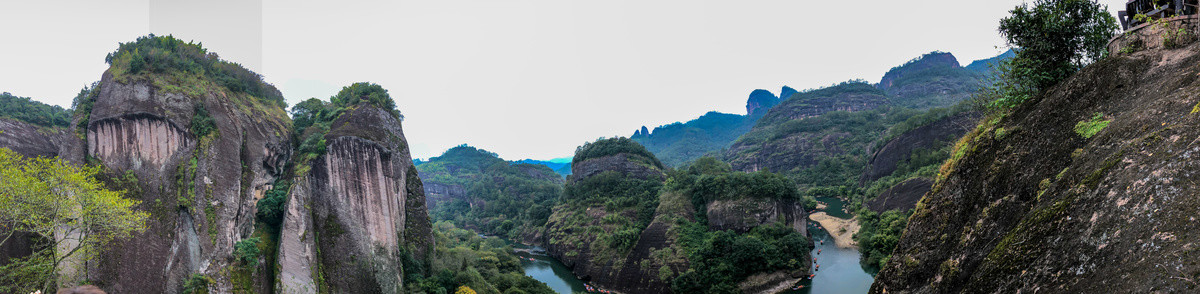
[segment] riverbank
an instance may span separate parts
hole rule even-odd
[[[857,248],[857,244],[852,237],[859,231],[860,227],[856,218],[844,219],[831,216],[825,212],[821,211],[809,215],[810,220],[817,222],[832,236],[839,248]]]

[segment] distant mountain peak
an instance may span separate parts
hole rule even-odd
[[[946,67],[957,68],[961,66],[954,55],[948,52],[934,51],[911,60],[903,65],[895,67],[888,71],[883,77],[877,87],[881,89],[886,89],[892,86],[893,82],[907,74],[921,71],[933,68]]]
[[[764,114],[766,110],[779,103],[780,97],[775,96],[774,94],[767,90],[761,89],[755,89],[749,96],[746,107],[748,116],[754,116],[757,114]]]
[[[789,98],[793,95],[799,93],[799,91],[795,90],[795,89],[785,85],[786,86],[783,86],[780,93],[778,97],[781,100],[785,100]]]

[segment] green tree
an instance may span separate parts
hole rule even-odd
[[[1009,46],[1018,47],[1016,57],[999,66],[999,79],[984,95],[990,97],[989,107],[1005,109],[1018,105],[1037,92],[1056,84],[1085,66],[1105,56],[1107,42],[1117,31],[1116,21],[1107,11],[1107,7],[1094,0],[1037,0],[1032,5],[1025,3],[1010,11],[1011,15],[1000,21],[999,31]]]
[[[6,148],[0,148],[0,234],[0,246],[23,234],[31,234],[48,243],[37,247],[35,254],[0,267],[0,292],[13,293],[35,289],[49,290],[63,270],[78,269],[79,262],[93,258],[103,246],[116,239],[124,238],[144,230],[149,213],[133,209],[140,201],[122,197],[123,192],[110,190],[96,178],[102,170],[98,166],[75,166],[57,159],[44,158],[28,159]]]

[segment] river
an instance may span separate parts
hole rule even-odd
[[[859,262],[860,255],[857,249],[845,249],[837,247],[832,237],[815,222],[810,221],[808,229],[815,244],[811,255],[816,258],[820,267],[813,280],[804,282],[805,288],[795,291],[783,292],[790,294],[812,294],[843,293],[852,294],[867,293],[875,275],[863,269]],[[544,254],[519,253],[525,274],[546,284],[557,293],[568,294],[585,291],[584,284],[562,263]],[[846,218],[852,217],[843,210],[844,203],[838,198],[819,198],[818,200],[827,204],[826,212],[833,217]],[[505,240],[516,249],[529,249],[533,247]]]

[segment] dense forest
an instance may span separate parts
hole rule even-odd
[[[50,105],[35,101],[28,97],[19,97],[6,92],[0,93],[0,117],[9,118],[44,127],[65,127],[69,125],[71,120],[70,112],[58,106]]]
[[[464,190],[462,195],[439,195],[440,191],[428,189],[427,198],[431,206],[430,217],[437,221],[448,221],[461,227],[476,229],[483,233],[519,240],[521,235],[541,228],[549,217],[551,208],[561,193],[563,180],[557,173],[542,165],[505,161],[494,153],[466,145],[460,145],[417,165],[421,177],[427,187],[442,186],[456,187]]]

